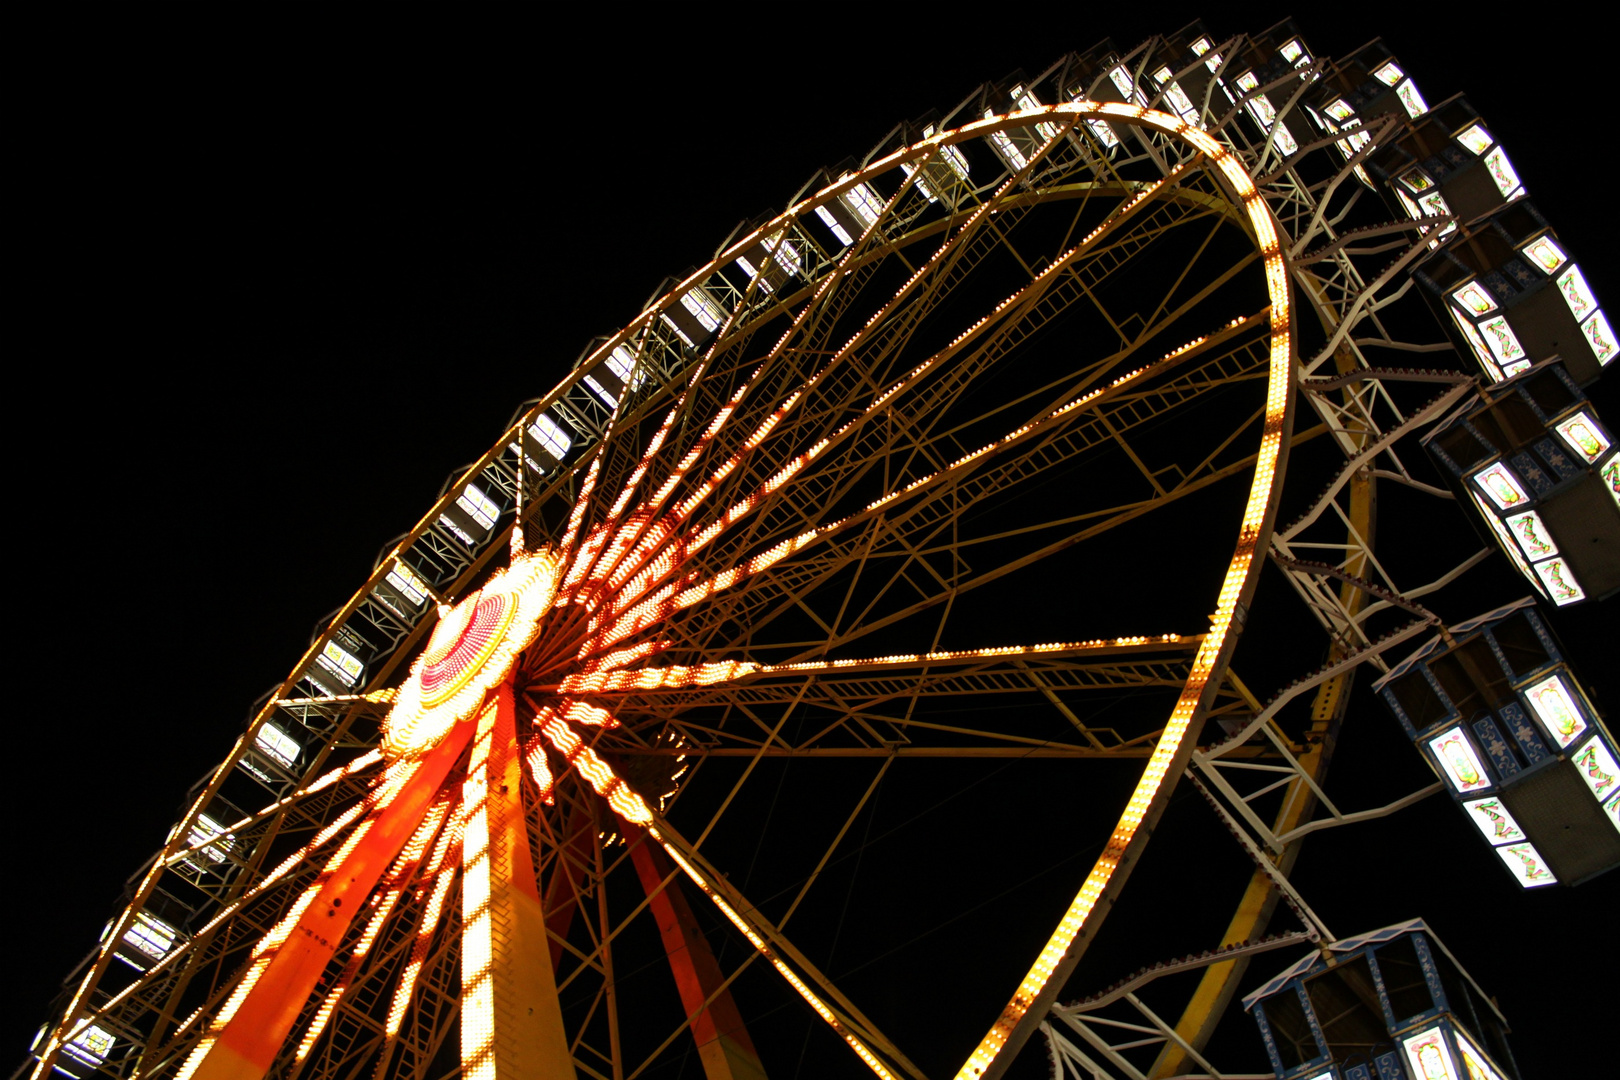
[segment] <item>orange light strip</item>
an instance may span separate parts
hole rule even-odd
[[[571,511],[568,524],[558,549],[564,558],[568,557],[573,551],[588,502],[594,490],[600,470],[601,454],[593,458],[589,467],[579,495]]]
[[[539,790],[541,800],[548,805],[556,805],[554,792],[555,778],[550,769],[549,762],[544,740],[536,738],[531,741],[523,760]]]
[[[849,517],[817,527],[781,542],[744,563],[676,593],[676,584],[666,585],[635,605],[606,629],[586,639],[577,655],[583,659],[669,617],[674,611],[690,607],[793,554],[818,539],[825,538],[913,492],[1031,435],[1046,424],[1078,409],[1101,396],[1143,378],[1204,343],[1211,335],[1202,335],[1168,353],[1160,359],[1119,376],[1110,382],[974,451],[963,455],[943,468],[919,478],[881,498]],[[686,552],[696,551],[756,505],[765,492],[762,488],[687,542]],[[1247,320],[1240,316],[1216,332],[1234,329]],[[831,442],[825,439],[804,458]]]
[[[193,935],[191,941],[205,939],[209,933],[238,912],[244,904],[256,898],[305,860],[340,831],[379,803],[389,789],[377,788],[359,803],[343,812],[303,847],[286,858],[238,900],[221,911]],[[167,967],[189,951],[190,943],[173,951],[147,972],[149,976]],[[100,1011],[109,1011],[145,983],[135,982],[109,999]],[[81,1019],[63,1041],[76,1037],[93,1018],[87,1017]]]
[[[677,689],[711,685],[729,681],[760,670],[760,665],[748,662],[725,661],[689,667],[677,666],[641,669],[633,671],[599,672],[571,675],[558,685],[558,692],[565,694],[593,693],[632,690]]]
[[[702,874],[662,837],[653,824],[653,816],[643,800],[553,712],[541,726],[542,732],[619,816],[630,822],[646,826],[649,833],[694,882],[811,1006],[877,1074],[890,1080],[898,1080],[793,971],[787,967],[757,932],[719,895]]]
[[[989,1068],[1044,989],[1098,902],[1151,806],[1182,743],[1206,685],[1220,657],[1265,524],[1280,455],[1291,385],[1292,354],[1290,301],[1286,270],[1272,218],[1251,177],[1228,151],[1208,135],[1167,114],[1128,105],[1085,101],[1027,111],[1115,117],[1136,121],[1184,139],[1213,160],[1241,199],[1261,248],[1270,300],[1270,359],[1265,418],[1256,467],[1235,550],[1218,595],[1210,629],[1196,653],[1189,678],[1110,839],[1065,914],[1003,1012],[957,1073],[956,1080],[977,1080]],[[980,125],[969,125],[962,131],[970,132]]]
[[[421,861],[430,840],[442,825],[450,807],[449,799],[442,794],[397,859],[382,892],[373,896],[372,903],[373,910],[362,931],[349,961],[318,1009],[316,1015],[295,1053],[295,1062],[304,1062],[347,992],[382,928],[404,891],[407,883]]]
[[[993,198],[985,202],[966,220],[956,234],[945,242],[897,289],[893,297],[867,320],[831,358],[761,424],[737,453],[712,475],[705,485],[677,506],[672,520],[682,523],[733,469],[766,438],[772,429],[859,345],[865,341],[874,327],[897,308],[925,276],[930,275],[973,229],[979,218],[990,213],[994,202],[1018,181],[1016,176],[1006,180]],[[924,362],[873,401],[861,414],[790,462],[749,497],[734,505],[726,514],[688,540],[685,555],[697,551],[777,489],[868,416],[876,412],[895,393],[953,354],[952,350],[944,350]],[[1000,312],[1043,278],[1059,270],[1082,249],[1078,247],[1047,269],[1027,286],[1002,302],[995,311]],[[776,358],[788,338],[813,306],[807,304],[766,359],[766,363]],[[628,590],[615,612],[634,601],[657,577]],[[984,326],[988,316],[959,336],[952,346],[957,347]],[[766,364],[762,364],[732,400],[736,401]],[[1139,195],[1135,201],[1140,202],[1165,181],[1160,181]]]
[[[325,886],[327,874],[323,873],[301,893],[279,922],[256,943],[250,956],[249,968],[218,1014],[211,1020],[205,1033],[178,1073],[177,1080],[188,1080],[203,1063],[219,1037],[270,965],[279,950],[300,922],[305,912]],[[355,849],[369,832],[376,819],[370,816],[359,824],[327,866],[340,865],[345,857]]]
[[[666,642],[654,639],[643,642],[593,658],[587,665],[587,671],[603,670],[608,671],[622,668],[631,663],[651,656],[666,647]]]
[[[569,700],[562,715],[571,722],[587,726],[611,729],[621,726],[610,712],[580,700]]]
[[[564,758],[620,816],[633,823],[646,825],[652,821],[652,814],[641,798],[622,781],[607,764],[598,757],[561,718],[552,713],[541,725],[541,731]]]
[[[432,878],[434,885],[417,930],[411,954],[403,971],[388,1012],[385,1027],[385,1034],[389,1041],[397,1037],[441,916],[445,899],[456,876],[446,864],[447,855],[452,851],[460,851],[463,835],[463,809],[459,803],[449,825],[441,834],[424,874],[424,878]],[[386,1054],[379,1062],[379,1072],[387,1060]]]

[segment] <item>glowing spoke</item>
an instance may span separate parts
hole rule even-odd
[[[555,685],[537,688],[565,694],[582,694],[680,689],[729,683],[752,675],[817,675],[859,670],[1058,655],[1074,655],[1092,652],[1133,650],[1163,646],[1185,646],[1199,642],[1202,637],[1172,634],[1018,646],[1004,646],[973,650],[954,650],[864,658],[765,665],[749,662],[725,661],[693,666],[648,667],[631,671],[601,671],[572,675]]]
[[[458,802],[455,813],[441,834],[424,874],[424,879],[433,881],[433,888],[418,927],[410,956],[400,978],[385,1022],[385,1034],[390,1043],[398,1034],[440,919],[449,890],[456,878],[453,865],[447,865],[447,856],[461,849],[463,836],[463,811]],[[379,1062],[378,1071],[379,1076],[388,1059],[386,1053]]]
[[[651,813],[641,798],[622,781],[607,764],[598,757],[560,717],[553,714],[541,726],[541,731],[564,758],[621,817],[638,824],[646,824],[652,821]]]
[[[348,990],[387,919],[405,890],[405,886],[418,867],[429,842],[443,823],[450,807],[449,797],[442,793],[397,859],[386,880],[382,892],[373,896],[371,913],[354,948],[351,958],[318,1009],[317,1013],[295,1053],[295,1061],[301,1062],[305,1060]]]
[[[165,864],[170,865],[184,861],[200,849],[207,848],[244,829],[298,800],[317,793],[346,778],[382,762],[384,757],[379,749],[367,752],[346,765],[330,771],[305,787],[271,804],[257,813],[224,828],[202,841],[178,850],[166,859]]]

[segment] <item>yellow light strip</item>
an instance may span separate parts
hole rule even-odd
[[[395,788],[388,786],[375,789],[361,802],[343,812],[309,842],[278,865],[239,899],[221,911],[193,935],[191,941],[203,939],[213,930],[238,912],[244,904],[258,897],[327,842],[338,832],[394,792]],[[104,1012],[115,1007],[145,983],[135,982],[111,997],[99,1011]],[[149,976],[167,967],[189,951],[190,943],[171,952],[148,972]],[[60,1042],[66,1042],[77,1036],[91,1021],[91,1017],[82,1017]],[[408,770],[415,771],[413,763]]]
[[[1217,598],[1211,628],[1195,656],[1189,678],[1108,843],[1065,914],[1003,1012],[957,1073],[956,1080],[979,1080],[1047,984],[1096,905],[1153,802],[1180,747],[1205,686],[1219,658],[1254,557],[1270,503],[1291,386],[1291,314],[1285,266],[1271,216],[1252,179],[1230,153],[1208,135],[1167,114],[1132,106],[1086,102],[1032,110],[1118,117],[1135,120],[1184,139],[1213,160],[1241,198],[1261,248],[1270,300],[1270,365],[1265,418],[1257,464],[1236,547]]]
[[[720,684],[755,674],[822,673],[875,667],[1031,656],[1060,652],[1074,652],[1198,641],[1201,637],[1172,634],[1042,644],[1030,646],[1007,646],[970,650],[953,650],[852,659],[811,661],[763,666],[752,662],[725,661],[693,666],[652,667],[629,671],[596,671],[568,676],[554,688],[560,694],[576,694],[687,688]]]
[[[490,862],[490,831],[487,813],[488,763],[498,707],[492,700],[480,714],[461,795],[464,811],[462,897],[462,984],[460,1019],[462,1076],[474,1080],[496,1080],[494,1053],[495,1032],[493,967],[496,944],[491,915],[492,878]]]
[[[772,413],[729,460],[699,489],[676,507],[672,520],[675,524],[683,523],[745,456],[762,443],[772,429],[860,344],[866,340],[873,327],[900,305],[924,277],[936,270],[973,229],[980,218],[990,213],[997,200],[1015,185],[1019,176],[1006,180],[993,197],[979,206],[950,238],[940,245],[895,293],[831,358]],[[953,354],[953,350],[981,329],[990,317],[977,322],[954,341],[951,348],[941,351],[919,365],[874,400],[860,415],[789,462],[752,494],[739,502],[699,533],[686,539],[684,556],[700,549],[785,483],[866,417],[878,411],[889,398],[910,382],[914,382]],[[1103,228],[1112,223],[1112,217],[1064,257],[1045,269],[1034,281],[1003,301],[996,309],[997,314],[1022,296],[1039,281],[1067,265]],[[675,568],[680,559],[668,560],[656,577],[640,572],[623,592],[623,599],[613,608],[616,614],[636,600],[647,587]],[[766,359],[731,400],[733,405],[770,360],[775,359],[793,331],[814,307],[813,303],[805,306]],[[1122,215],[1178,173],[1179,169],[1150,187],[1119,211]],[[619,582],[636,570],[648,555],[643,553],[640,560],[630,560],[626,575],[615,575],[614,581]],[[601,646],[602,640],[593,639],[578,655],[582,658]],[[579,569],[588,559],[578,559],[564,586],[572,585]],[[649,610],[658,610],[662,595],[648,600]],[[629,631],[607,636],[606,643],[621,640]],[[816,299],[838,275],[834,274],[818,290]],[[622,630],[624,625],[633,625],[638,621],[632,617],[614,629]],[[647,553],[657,549],[655,542],[646,546]],[[845,255],[846,260],[854,250],[853,245]],[[730,404],[721,414],[729,415]],[[674,531],[666,526],[665,535]]]
[[[334,865],[339,867],[369,831],[376,818],[368,813],[329,860],[326,868],[308,884],[281,920],[254,946],[248,970],[222,1008],[210,1021],[206,1032],[177,1074],[176,1080],[187,1080],[201,1064],[222,1032],[274,958],[276,952],[297,925],[303,913],[324,887]],[[416,772],[418,762],[406,762],[390,769],[387,779],[359,803],[333,821],[307,845],[276,868],[254,891],[259,892],[272,881],[284,874],[356,817],[390,801]],[[200,938],[229,915],[229,911],[220,914],[196,935]]]
[[[713,685],[735,679],[761,670],[759,665],[748,662],[724,661],[691,667],[677,666],[647,668],[633,671],[602,671],[569,676],[558,685],[558,692],[565,694],[592,693],[625,690],[645,690]]]
[[[558,548],[564,558],[568,557],[573,551],[588,502],[593,492],[600,471],[601,453],[592,459],[579,495],[571,512],[567,528]]]
[[[607,799],[612,809],[627,821],[646,826],[650,835],[658,841],[689,877],[720,909],[787,981],[878,1075],[889,1080],[898,1080],[793,971],[787,967],[761,937],[710,885],[703,875],[660,835],[653,825],[653,816],[642,799],[553,712],[541,727],[542,732],[601,796]],[[463,1018],[467,1008],[464,989]],[[466,1058],[464,1049],[464,1076]]]

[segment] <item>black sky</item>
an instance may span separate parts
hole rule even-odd
[[[994,9],[947,24],[912,4],[897,24],[860,29],[878,10],[754,9],[784,22],[750,37],[724,29],[718,10],[679,20],[626,16],[573,31],[514,17],[514,10],[261,8],[226,15],[195,8],[148,9],[58,25],[11,49],[29,53],[38,76],[10,106],[12,199],[11,434],[15,500],[9,559],[22,586],[13,641],[21,706],[13,712],[11,927],[16,948],[4,1040],[20,1056],[61,976],[92,946],[124,879],[163,841],[183,792],[231,746],[254,698],[283,677],[319,619],[349,597],[383,547],[430,506],[446,475],[482,452],[519,403],[553,386],[588,340],[632,319],[660,279],[706,260],[739,219],[782,207],[814,170],[863,153],[901,119],[952,106],[979,84],[1112,36],[1121,48],[1184,24],[1186,16]],[[1600,300],[1620,296],[1612,268],[1599,69],[1564,26],[1460,27],[1391,10],[1373,19],[1294,12],[1318,54],[1345,54],[1380,30],[1433,103],[1463,88],[1508,148],[1535,201],[1574,250]],[[1531,908],[1496,885],[1473,915],[1464,893],[1388,874],[1358,901],[1331,882],[1366,876],[1342,866],[1314,868],[1342,934],[1438,908],[1480,955],[1447,938],[1466,963],[1487,968],[1514,950],[1574,950],[1572,923],[1612,913],[1616,882],[1605,880]],[[1242,15],[1203,12],[1216,35],[1266,27],[1289,11],[1247,4]],[[1612,638],[1613,614],[1588,608],[1560,630]],[[1508,998],[1554,1022],[1532,988],[1491,985],[1517,1023]],[[1620,683],[1609,669],[1592,673],[1605,703],[1620,701]],[[1572,984],[1563,1005],[1597,1016]],[[1529,1033],[1552,1062],[1557,1036]],[[1412,821],[1448,822],[1433,804]]]

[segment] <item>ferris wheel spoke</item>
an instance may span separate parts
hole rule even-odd
[[[904,564],[889,572],[877,595],[828,643],[808,650],[810,655],[836,647],[948,601],[953,595],[987,584],[1059,552],[1252,468],[1256,457],[1250,455],[1219,466],[1207,458],[1198,465],[1200,470],[1182,478],[1176,485],[1142,499],[1060,518],[1018,532],[1078,524],[1084,527],[988,570],[953,578],[948,587],[885,615],[876,614],[881,592],[899,582]],[[776,572],[758,575],[726,605],[712,607],[700,616],[673,621],[666,631],[696,642],[719,631],[728,622],[741,622],[757,631],[806,598],[845,566],[858,561],[863,567],[892,558],[887,554],[873,556],[856,535],[840,544],[834,543],[817,549],[813,558],[785,560]],[[905,526],[936,528],[941,520],[958,520],[938,513],[920,517],[922,503],[908,514],[879,520],[870,528],[884,538],[901,532]],[[916,549],[906,550],[903,533],[895,542],[906,560],[916,557]],[[969,546],[958,541],[939,550],[965,551]],[[727,650],[726,644],[704,645],[700,651]],[[958,511],[959,507],[946,505],[943,509]]]
[[[753,946],[876,1073],[891,1080],[898,1080],[873,1053],[882,1054],[892,1066],[917,1080],[925,1080],[923,1073],[830,981],[752,904],[666,822],[659,820],[648,830],[699,889],[703,891]]]
[[[780,490],[784,485],[785,479],[809,462],[811,456],[819,453],[826,448],[830,444],[828,440],[824,440],[813,448],[810,455],[802,455],[792,465],[775,479],[767,484],[765,490]],[[759,494],[749,499],[735,505],[731,511],[729,511],[724,520],[728,522],[735,519],[739,515],[747,510],[754,508],[754,504],[759,501]],[[691,509],[706,496],[708,491],[712,489],[712,481],[711,484],[700,490],[699,493],[680,505],[680,509],[682,513],[689,513]],[[913,371],[913,378],[923,373],[938,362],[943,356],[935,355],[937,356]],[[760,428],[761,432],[768,432],[769,428],[779,419],[784,410],[780,406],[777,412],[767,426]],[[622,632],[617,637],[613,632],[609,632],[602,640],[609,644],[622,639]],[[842,438],[855,426],[855,422],[852,422],[839,429],[838,437]],[[657,604],[665,601],[668,597],[655,597],[655,600],[648,602]],[[897,385],[888,392],[891,395],[898,391],[903,384],[896,384]],[[712,534],[713,526],[708,530],[699,534],[701,537]],[[766,515],[762,514],[755,518],[756,524],[765,519]],[[722,468],[721,473],[731,472],[731,466],[729,465]],[[797,394],[786,403],[790,405],[798,400]],[[861,414],[863,418],[872,412],[872,407],[869,406],[865,413]],[[1188,303],[1183,305],[1181,310],[1185,310],[1194,301],[1188,301]],[[1034,297],[1027,298],[1033,301],[1039,298],[1038,290]],[[1060,263],[1055,265],[1052,269],[1060,269],[1064,263]],[[687,595],[698,595],[691,590],[687,590]],[[1187,348],[1178,352],[1185,353],[1190,352]],[[958,344],[953,346],[953,349],[960,347],[960,338]],[[874,404],[879,404],[885,399],[881,398]],[[1068,410],[1058,410],[1059,415]],[[745,535],[744,542],[749,538]],[[1115,438],[1120,438],[1116,433]],[[1194,300],[1201,298],[1196,296]],[[1200,341],[1197,345],[1203,345]],[[761,442],[763,436],[760,435]],[[1178,354],[1172,354],[1173,357]],[[603,543],[606,543],[605,538]]]

